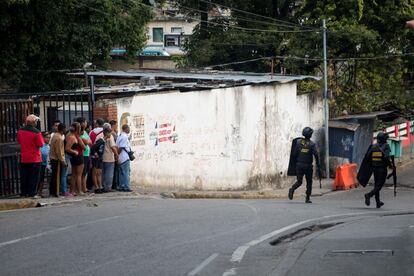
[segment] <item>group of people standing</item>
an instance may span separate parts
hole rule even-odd
[[[128,137],[130,130],[128,125],[122,125],[122,132],[118,135],[118,126],[116,121],[104,122],[103,118],[94,121],[92,130],[85,118],[79,117],[71,124],[68,131],[65,125],[58,120],[54,121],[51,132],[40,132],[36,127],[39,118],[32,114],[27,117],[25,126],[18,131],[17,140],[21,146],[21,196],[28,197],[38,197],[42,195],[46,171],[51,171],[49,186],[49,196],[65,196],[70,197],[92,192],[97,193],[111,192],[116,190],[124,192],[131,192],[130,185],[130,158],[131,150]],[[70,183],[68,183],[69,166],[71,168]]]

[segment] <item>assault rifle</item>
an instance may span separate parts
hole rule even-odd
[[[387,176],[387,179],[391,178],[391,176],[393,177],[394,189],[394,196],[396,196],[397,192],[396,190],[397,186],[397,175],[395,161],[395,156],[393,155],[390,156],[392,167],[393,167],[393,171]]]

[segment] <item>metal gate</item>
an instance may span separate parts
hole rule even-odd
[[[59,120],[67,126],[77,117],[83,117],[89,121],[93,121],[93,104],[90,91],[84,90],[77,90],[75,91],[43,92],[31,94],[21,93],[0,93],[0,182],[0,197],[12,196],[20,194],[20,173],[19,169],[20,155],[20,148],[16,140],[19,128],[23,126],[25,118],[32,113],[36,114],[41,119],[37,127],[42,131],[49,131],[54,121]]]

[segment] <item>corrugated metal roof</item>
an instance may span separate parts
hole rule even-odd
[[[315,76],[305,76],[283,75],[260,74],[254,73],[232,72],[207,71],[185,73],[187,72],[161,71],[96,71],[92,72],[87,72],[88,76],[107,78],[125,78],[138,79],[143,77],[152,78],[160,80],[195,80],[206,81],[227,82],[232,81],[247,84],[272,83],[274,82],[285,83],[307,79],[319,80],[322,78]],[[78,72],[76,73],[68,73],[68,75],[79,77],[83,77],[85,76],[83,72]]]
[[[394,111],[378,111],[376,112],[364,113],[348,115],[334,118],[331,119],[334,120],[338,120],[355,119],[374,119],[380,116],[386,115],[396,112]]]
[[[330,120],[329,123],[329,127],[332,128],[336,128],[345,129],[353,131],[355,131],[359,128],[360,124],[354,123],[349,123],[341,121],[334,121]]]

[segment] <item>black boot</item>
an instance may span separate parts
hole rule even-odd
[[[367,194],[363,195],[365,196],[365,204],[368,206],[370,206],[370,196]]]
[[[379,208],[384,205],[384,203],[380,201],[379,201],[377,202],[376,203],[376,208]]]
[[[312,203],[311,199],[310,201],[310,196],[306,196],[305,204],[306,203]]]
[[[288,197],[291,201],[293,198],[294,190],[291,188],[290,188],[288,193]]]

